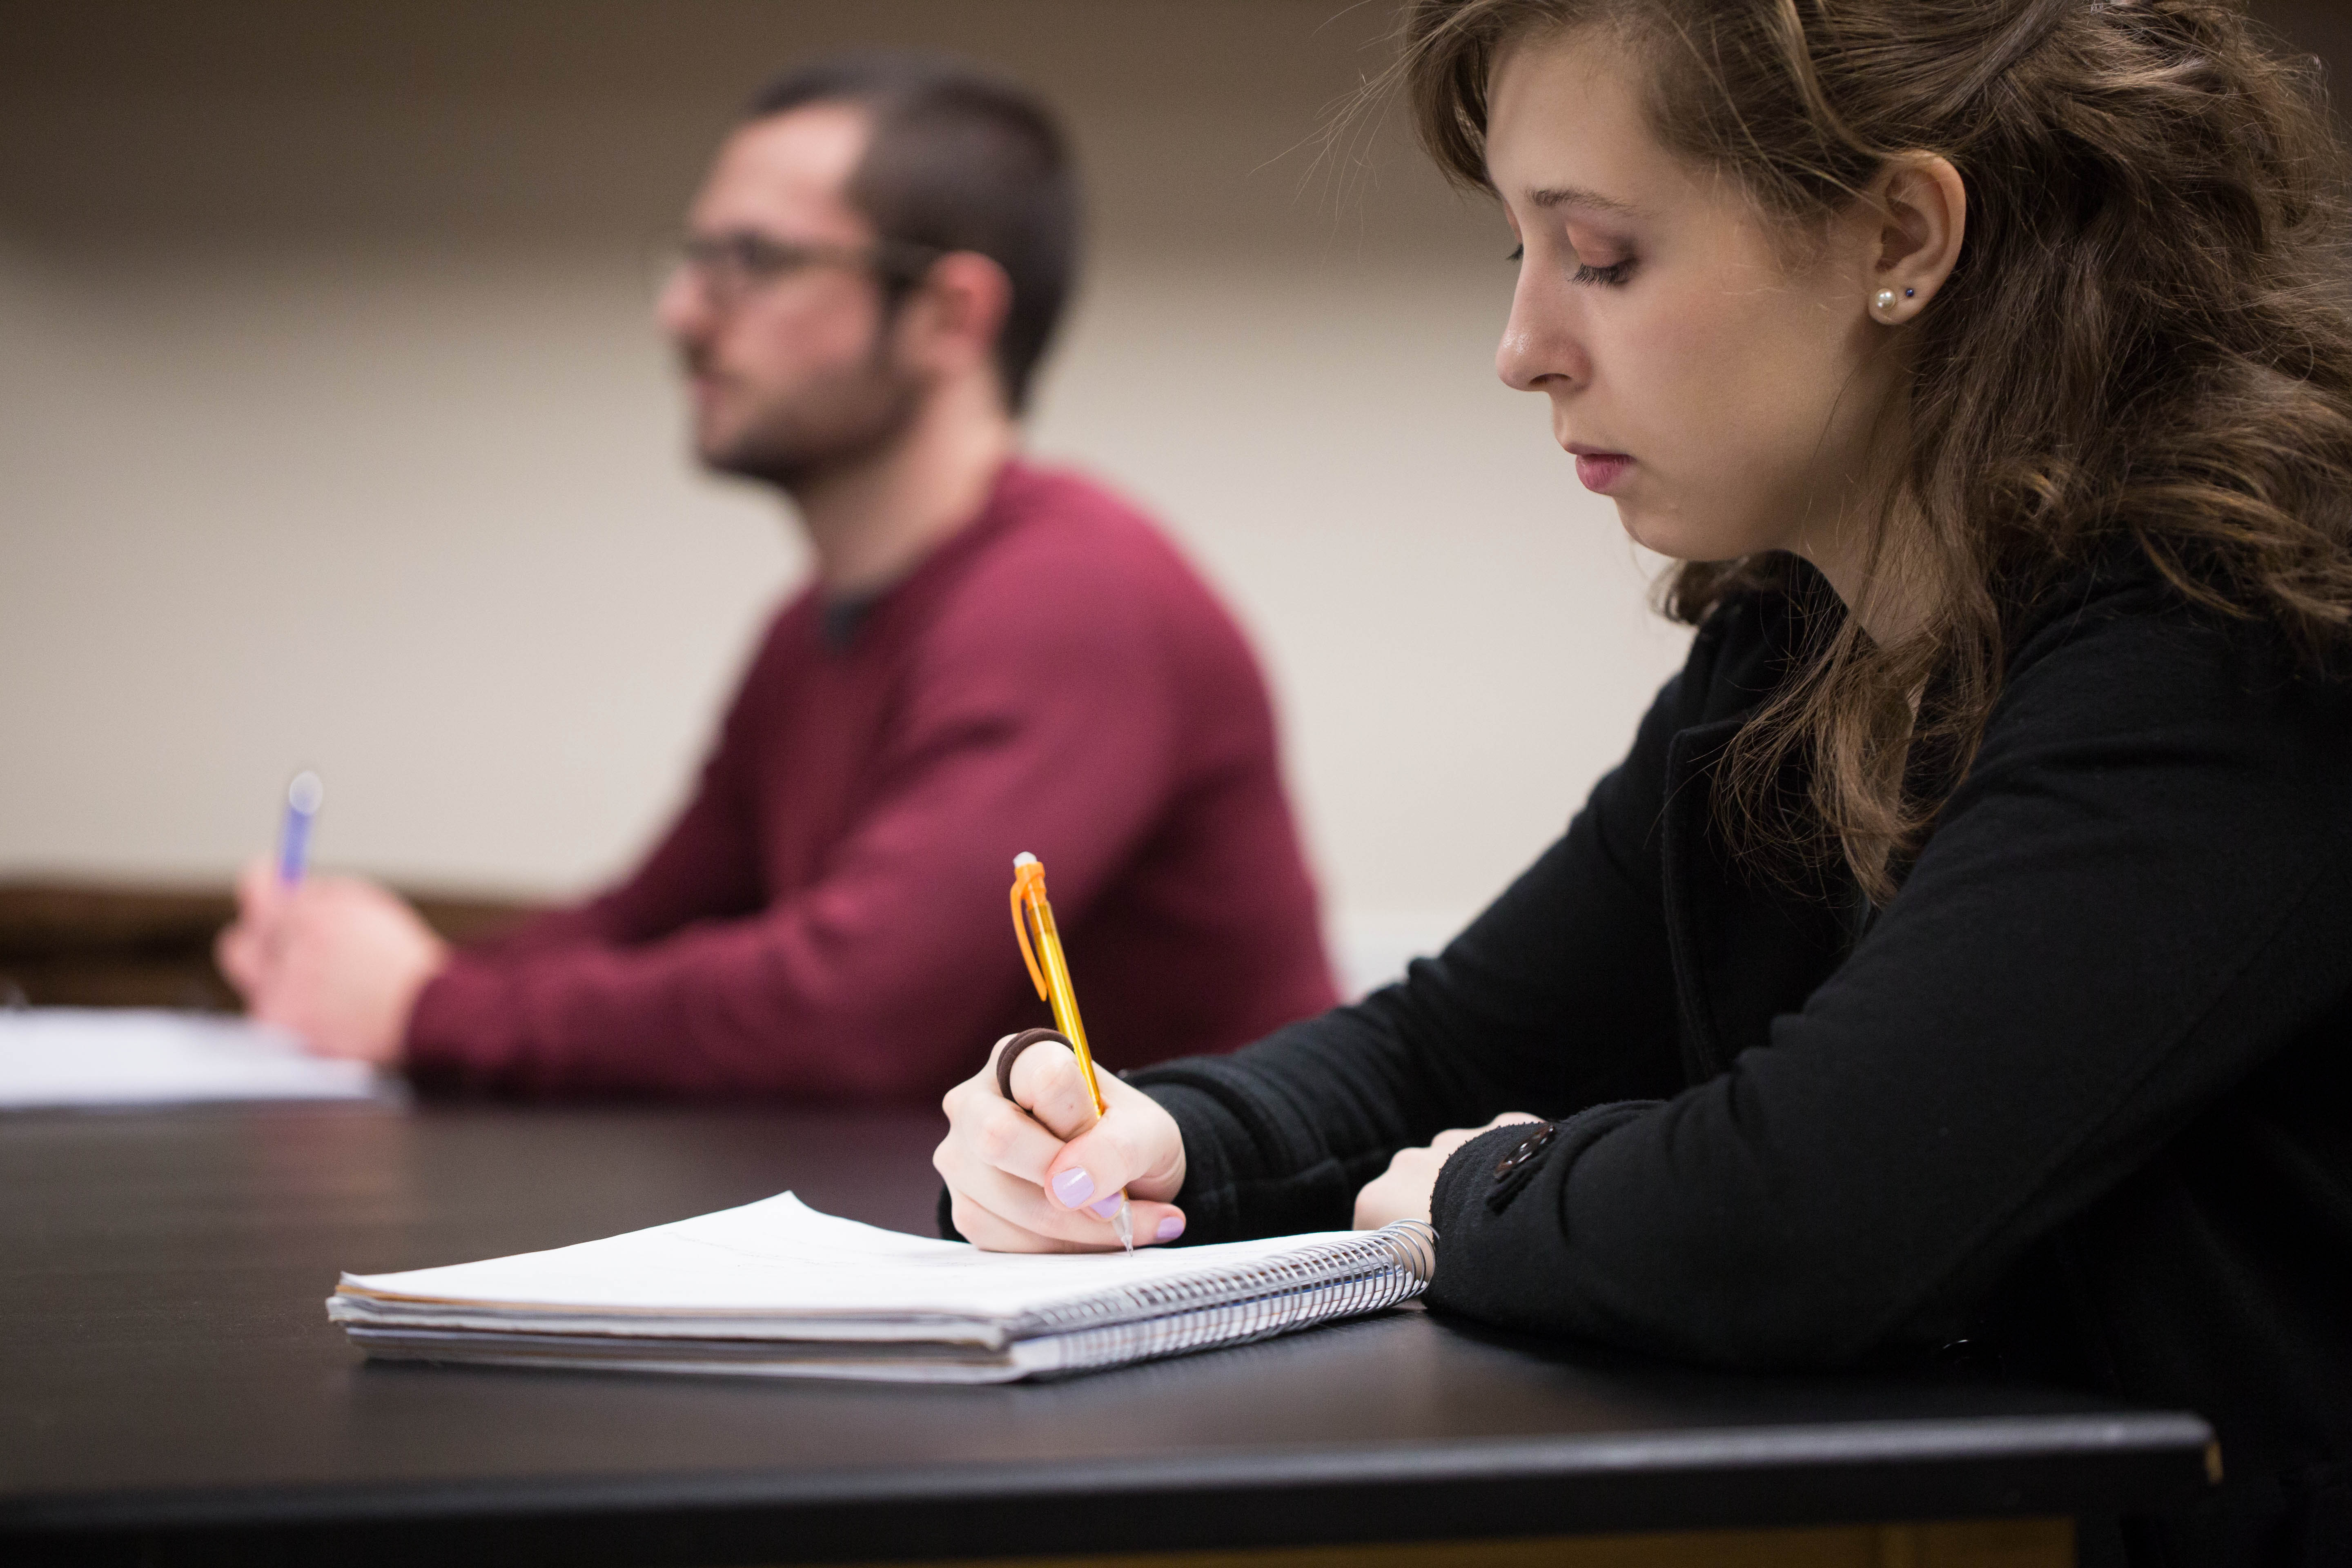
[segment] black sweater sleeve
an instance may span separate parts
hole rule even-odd
[[[2344,995],[2352,980],[2352,719],[2340,684],[2298,679],[2261,627],[2224,627],[2147,602],[2047,628],[2020,654],[1977,757],[1899,893],[1831,978],[1722,1071],[1676,1093],[1654,1089],[1673,987],[1639,868],[1621,858],[1657,800],[1649,730],[1562,842],[1439,959],[1371,1003],[1302,1025],[1227,1061],[1163,1070],[1158,1089],[1184,1128],[1192,1173],[1183,1196],[1222,1233],[1347,1223],[1347,1202],[1395,1148],[1513,1108],[1568,1118],[1528,1178],[1498,1188],[1494,1167],[1519,1133],[1477,1139],[1447,1163],[1432,1207],[1442,1245],[1433,1303],[1502,1325],[1593,1337],[1703,1361],[1748,1365],[1848,1363],[1885,1347],[1948,1338],[2025,1248],[2107,1194]]]
[[[1671,959],[1663,919],[1655,837],[1668,746],[1675,731],[1691,721],[1717,639],[1704,632],[1688,668],[1664,689],[1644,719],[1631,755],[1598,784],[1565,835],[1436,957],[1412,962],[1403,981],[1228,1056],[1168,1063],[1129,1075],[1171,1111],[1184,1134],[1189,1173],[1177,1200],[1188,1215],[1187,1243],[1348,1226],[1357,1190],[1382,1171],[1394,1151],[1511,1109],[1555,1116],[1627,1095],[1664,1095],[1677,1087]]]

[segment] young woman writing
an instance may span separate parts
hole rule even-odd
[[[1098,1124],[1066,1051],[1026,1050],[1001,1096],[992,1066],[947,1097],[952,1130],[937,1155],[961,1234],[998,1249],[1115,1246],[1094,1205],[1126,1187],[1139,1240],[1197,1240],[1430,1217],[1442,1237],[1433,1305],[1475,1319],[1731,1366],[1895,1364],[1948,1355],[2204,1414],[2221,1431],[2230,1481],[2197,1515],[2085,1537],[2085,1556],[2220,1563],[2352,1561],[2352,331],[2344,304],[2337,151],[2304,84],[2257,48],[2233,9],[2183,0],[1416,0],[1402,63],[1425,143],[1455,179],[1493,191],[1522,247],[1499,374],[1550,399],[1557,438],[1639,542],[1680,561],[1665,603],[1698,628],[1688,661],[1562,837],[1455,941],[1399,984],[1242,1050],[1109,1080]]]

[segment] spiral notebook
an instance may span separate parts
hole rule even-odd
[[[327,1312],[370,1357],[511,1365],[945,1383],[992,1383],[1076,1373],[1251,1341],[1391,1306],[1420,1294],[1433,1275],[1435,1234],[1427,1225],[1403,1221],[1372,1232],[1333,1232],[1128,1254],[1013,1255],[889,1231],[822,1214],[788,1193],[740,1207],[555,1250],[393,1274],[343,1276]]]

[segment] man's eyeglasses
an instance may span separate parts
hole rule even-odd
[[[790,274],[818,267],[839,267],[873,273],[894,296],[913,288],[944,252],[933,247],[887,239],[863,246],[785,241],[748,229],[717,234],[686,236],[676,244],[674,268],[692,276],[713,309],[730,310],[751,293]]]

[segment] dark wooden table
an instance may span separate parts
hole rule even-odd
[[[2203,1487],[2209,1431],[2193,1416],[2118,1410],[2074,1395],[1977,1385],[1712,1375],[1463,1329],[1414,1309],[1276,1342],[1047,1384],[945,1389],[365,1364],[323,1317],[337,1269],[401,1269],[571,1243],[794,1189],[819,1208],[903,1229],[929,1228],[933,1117],[761,1110],[338,1106],[0,1115],[0,1558],[10,1562],[687,1564],[1135,1552],[2053,1516],[2167,1506]]]

